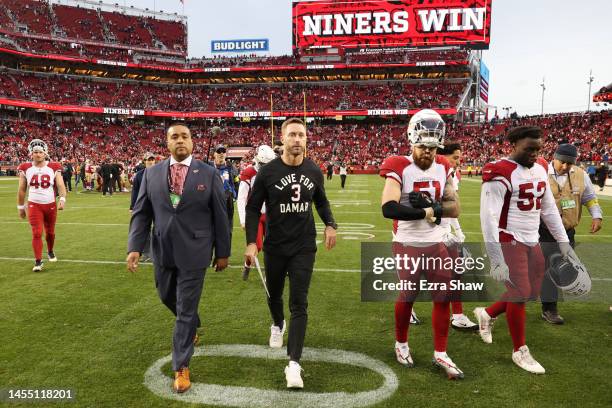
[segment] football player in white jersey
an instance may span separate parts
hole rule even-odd
[[[246,206],[251,190],[256,178],[257,173],[261,167],[268,163],[277,157],[273,149],[267,145],[260,145],[257,149],[254,159],[254,164],[245,168],[240,174],[240,182],[238,192],[237,201],[238,213],[241,226],[244,231],[246,216]],[[265,228],[265,203],[262,207],[256,244],[260,252],[263,245],[263,239]],[[245,263],[242,275],[243,280],[247,280],[250,272],[250,266]]]
[[[43,266],[42,255],[42,234],[44,227],[49,262],[58,261],[53,250],[55,239],[55,225],[58,209],[63,210],[66,200],[66,190],[61,173],[62,167],[60,163],[47,161],[48,149],[45,142],[34,138],[29,144],[28,149],[32,159],[31,162],[23,163],[18,167],[19,177],[19,185],[17,199],[17,207],[20,218],[25,218],[27,214],[32,231],[32,243],[35,259],[34,272],[40,272]],[[56,193],[60,195],[59,203],[56,203]],[[25,206],[26,192],[28,192],[28,202]]]
[[[505,312],[514,348],[512,358],[515,364],[531,373],[542,374],[546,371],[531,355],[525,340],[525,301],[537,299],[545,272],[544,259],[538,240],[538,230],[541,218],[558,243],[563,256],[575,256],[572,250],[549,186],[547,162],[538,156],[542,146],[542,132],[540,128],[524,126],[509,130],[508,138],[514,149],[509,157],[487,164],[483,170],[483,183],[481,193],[480,213],[481,223],[486,248],[491,264],[491,275],[494,279],[505,282],[506,290],[499,301],[486,308],[476,308],[474,312],[479,324],[479,333],[485,343],[492,343],[491,332],[495,318]]]
[[[446,229],[439,225],[442,218],[456,218],[459,214],[459,204],[452,184],[450,163],[442,155],[436,155],[437,149],[443,147],[445,132],[445,123],[437,112],[430,110],[418,111],[411,119],[408,128],[408,134],[412,149],[411,156],[393,156],[386,159],[380,168],[380,175],[386,179],[381,201],[384,218],[394,219],[393,232],[393,254],[411,258],[444,259],[450,258],[445,243],[448,234]],[[450,379],[459,379],[464,377],[463,372],[455,365],[446,352],[449,327],[450,295],[446,290],[430,291],[433,301],[432,321],[434,342],[433,363],[444,370]],[[397,361],[404,366],[410,367],[414,364],[408,344],[408,332],[413,303],[419,291],[408,288],[401,292],[395,305],[395,350]],[[425,275],[428,282],[448,285],[454,271],[435,266],[398,269],[398,276],[401,282],[411,282],[418,288],[421,275]]]

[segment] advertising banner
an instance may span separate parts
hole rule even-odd
[[[487,49],[490,41],[491,9],[491,0],[371,0],[363,1],[294,1],[292,10],[293,28],[293,49],[323,48],[340,47],[344,48],[395,47],[469,46],[474,48]]]

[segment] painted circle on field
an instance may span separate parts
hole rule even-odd
[[[304,348],[302,361],[318,361],[349,365],[366,368],[379,374],[385,379],[382,386],[374,390],[352,393],[345,392],[315,393],[304,391],[275,390],[236,386],[225,386],[203,383],[192,383],[191,389],[183,394],[175,394],[171,388],[172,380],[161,372],[163,366],[171,361],[171,355],[159,359],[145,372],[144,385],[152,392],[160,397],[184,402],[237,407],[257,407],[268,408],[272,406],[295,407],[363,407],[373,405],[390,397],[398,389],[398,378],[388,365],[364,354],[342,350],[328,349]],[[287,360],[286,350],[257,345],[234,344],[236,345],[211,345],[194,349],[194,356],[233,356],[247,358],[261,358],[277,360]],[[272,375],[284,375],[280,369]]]

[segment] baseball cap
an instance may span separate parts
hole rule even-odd
[[[150,158],[151,158],[155,159],[156,157],[153,153],[149,152],[146,152],[143,157],[144,160],[146,160]]]
[[[225,153],[227,150],[225,146],[222,144],[216,145],[215,152],[219,153],[221,152]]]

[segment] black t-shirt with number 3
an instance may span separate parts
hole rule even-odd
[[[256,177],[246,208],[246,220],[245,224],[247,244],[256,242],[259,217],[262,204],[266,203],[266,231],[264,243],[264,251],[277,253],[287,256],[291,256],[301,251],[316,251],[316,234],[315,223],[311,206],[314,201],[318,213],[325,225],[331,225],[335,224],[328,200],[324,188],[324,178],[320,168],[311,160],[306,157],[300,166],[288,166],[280,158],[276,158],[261,168]]]

